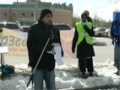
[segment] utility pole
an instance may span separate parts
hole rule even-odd
[[[12,8],[10,6],[9,12],[10,10],[9,14],[10,13],[9,21],[12,21]]]
[[[16,20],[18,20],[18,0],[17,0],[17,4],[16,11]]]
[[[0,6],[0,22],[2,18],[1,9],[1,4]]]
[[[38,18],[38,9],[39,1],[37,0],[35,0],[35,19],[37,22]]]

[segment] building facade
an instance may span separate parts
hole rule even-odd
[[[33,22],[31,21],[36,22],[34,21],[38,20],[41,10],[45,8],[51,9],[53,13],[53,19],[54,23],[66,23],[70,25],[71,27],[72,23],[73,8],[72,4],[69,4],[67,7],[66,3],[61,4],[57,3],[59,4],[53,4],[50,2],[42,2],[38,0],[37,1],[33,0],[28,0],[25,2],[15,2],[12,4],[0,4],[0,21],[16,21],[16,20],[20,21]]]

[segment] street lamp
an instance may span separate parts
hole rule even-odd
[[[1,18],[1,4],[0,6],[0,20]]]
[[[18,0],[17,0],[17,4],[16,11],[16,18],[18,21]]]
[[[35,18],[36,22],[38,18],[38,7],[39,3],[38,0],[35,0],[35,16],[36,20]]]

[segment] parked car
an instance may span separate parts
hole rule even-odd
[[[105,36],[110,38],[111,36],[110,32],[110,28],[107,28],[105,31]]]
[[[68,24],[62,23],[54,23],[55,28],[56,27],[60,30],[72,30],[72,29]]]
[[[73,30],[68,24],[60,23],[54,23],[54,26],[60,30],[60,31],[69,30]],[[23,32],[28,32],[29,31],[29,27],[31,26],[22,26],[23,30]]]
[[[22,27],[19,25],[17,24],[19,23],[14,22],[10,22],[2,21],[4,22],[0,22],[0,28],[6,28],[18,31],[23,31]]]
[[[73,30],[68,24],[60,23],[54,23],[53,25],[61,31],[68,30]],[[29,31],[29,27],[31,26],[22,26],[23,30],[23,32],[28,32]],[[34,22],[34,24],[35,24],[35,23]]]
[[[101,37],[105,35],[105,30],[107,29],[103,28],[98,28],[100,27],[94,29],[94,30],[96,38],[97,37]]]
[[[61,23],[53,23],[53,25],[61,31],[64,30],[74,30],[74,28],[71,28],[69,24]],[[35,22],[34,24],[38,23],[39,22]]]
[[[30,26],[22,26],[23,30],[23,32],[28,32],[30,28]]]

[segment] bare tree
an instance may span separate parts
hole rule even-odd
[[[93,23],[94,27],[109,27],[111,26],[107,24],[110,23],[104,20],[95,13],[94,17],[93,18]]]
[[[78,16],[73,16],[72,21],[73,22],[72,26],[74,27],[77,21],[78,23],[80,21],[80,17]]]
[[[93,18],[92,19],[94,28],[95,27],[103,27],[110,28],[111,26],[111,21],[106,21],[100,17],[95,13]],[[73,16],[73,21],[72,19],[73,24],[73,28],[75,26],[76,22],[79,22],[80,21],[80,17],[78,16]]]

